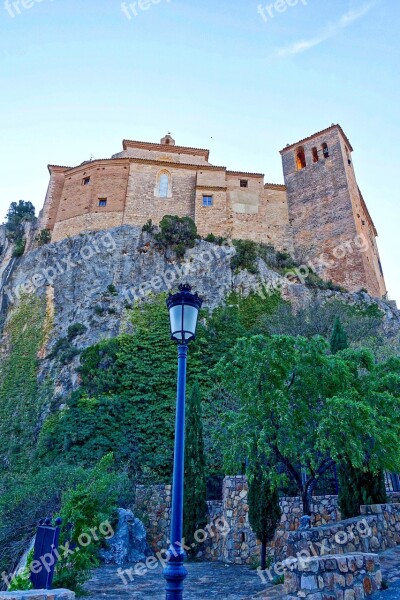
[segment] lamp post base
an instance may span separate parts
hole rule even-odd
[[[177,559],[169,561],[167,567],[163,571],[163,575],[167,583],[165,588],[166,592],[166,600],[183,600],[183,583],[188,574],[188,573],[183,563],[183,556],[179,556]]]

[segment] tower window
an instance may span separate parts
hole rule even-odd
[[[304,147],[299,147],[296,152],[296,162],[297,170],[301,170],[305,168],[306,166],[306,160]]]
[[[83,180],[83,185],[89,185],[90,183],[90,177],[85,177]]]
[[[160,198],[168,198],[172,196],[171,187],[171,174],[167,171],[163,171],[159,174],[156,189],[156,195]]]
[[[203,206],[208,206],[206,207],[213,206],[213,196],[205,195],[203,195]]]
[[[323,154],[325,159],[329,157],[329,152],[328,145],[325,143],[323,143],[322,146]]]
[[[99,207],[103,207],[107,206],[107,198],[99,198]]]
[[[243,188],[248,188],[248,180],[241,179],[240,182],[240,187]]]
[[[319,162],[319,160],[318,149],[315,147],[313,147],[312,150],[313,163],[315,163]]]

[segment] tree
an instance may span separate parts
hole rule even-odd
[[[258,459],[251,468],[248,476],[249,486],[248,500],[249,506],[249,518],[250,524],[257,537],[261,542],[261,569],[266,570],[266,555],[267,545],[273,538],[282,514],[280,509],[278,489],[271,486],[271,482],[264,470],[263,466]]]
[[[185,484],[184,507],[184,535],[185,541],[188,546],[195,542],[194,534],[206,525],[207,519],[205,460],[202,418],[201,396],[198,382],[195,382],[188,400],[187,407],[186,428],[187,434],[185,448]]]
[[[338,501],[342,517],[345,519],[360,515],[360,506],[364,505],[379,504],[383,504],[387,502],[387,495],[383,470],[374,473],[369,470],[363,470],[354,468],[351,464],[342,464],[339,470],[339,480],[340,484]]]
[[[347,349],[349,347],[348,340],[346,332],[342,326],[340,318],[336,317],[330,342],[330,346],[332,354],[337,354],[339,351]]]
[[[24,232],[24,223],[34,221],[35,217],[35,209],[32,203],[28,201],[20,200],[18,203],[16,202],[11,203],[6,216],[6,223],[5,221],[7,236],[11,242],[15,242],[22,240]]]
[[[187,248],[193,248],[198,237],[196,223],[189,217],[181,217],[170,215],[165,215],[160,223],[160,232],[155,235],[155,239],[160,242],[163,246],[172,248],[179,257],[183,257]]]
[[[332,356],[326,341],[319,337],[310,339],[279,336],[266,337],[259,335],[239,340],[235,347],[220,361],[215,370],[222,393],[228,393],[236,400],[225,413],[224,424],[225,437],[223,441],[226,468],[235,471],[256,444],[268,464],[280,465],[280,469],[270,467],[267,472],[273,484],[284,483],[286,472],[301,494],[304,514],[310,514],[310,500],[319,478],[336,464],[347,462],[360,469],[369,468],[373,473],[385,468],[394,472],[400,470],[400,361],[393,360],[376,366],[370,352],[347,350]],[[306,478],[302,477],[302,471],[306,472]]]

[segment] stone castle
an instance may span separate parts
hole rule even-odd
[[[382,297],[387,293],[376,241],[377,232],[357,183],[352,161],[352,146],[339,124],[332,126],[281,150],[285,185],[265,183],[263,174],[234,171],[209,163],[209,150],[177,146],[169,133],[158,143],[123,140],[123,151],[107,159],[94,159],[73,167],[49,165],[50,181],[43,209],[40,215],[40,227],[52,231],[52,242],[89,231],[106,229],[126,224],[142,226],[150,219],[157,225],[165,214],[189,216],[195,220],[200,235],[212,234],[233,239],[245,239],[272,245],[278,250],[291,253],[306,264],[310,259],[320,275],[352,291],[367,290],[372,296]]]

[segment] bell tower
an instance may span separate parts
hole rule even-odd
[[[387,293],[376,240],[377,232],[357,183],[353,165],[352,155],[353,149],[347,137],[339,125],[332,126],[295,144],[289,145],[281,151],[284,176],[287,191],[289,218],[293,233],[295,251],[302,261],[310,260],[324,279],[338,283],[350,291],[365,289],[374,297],[382,297]]]

